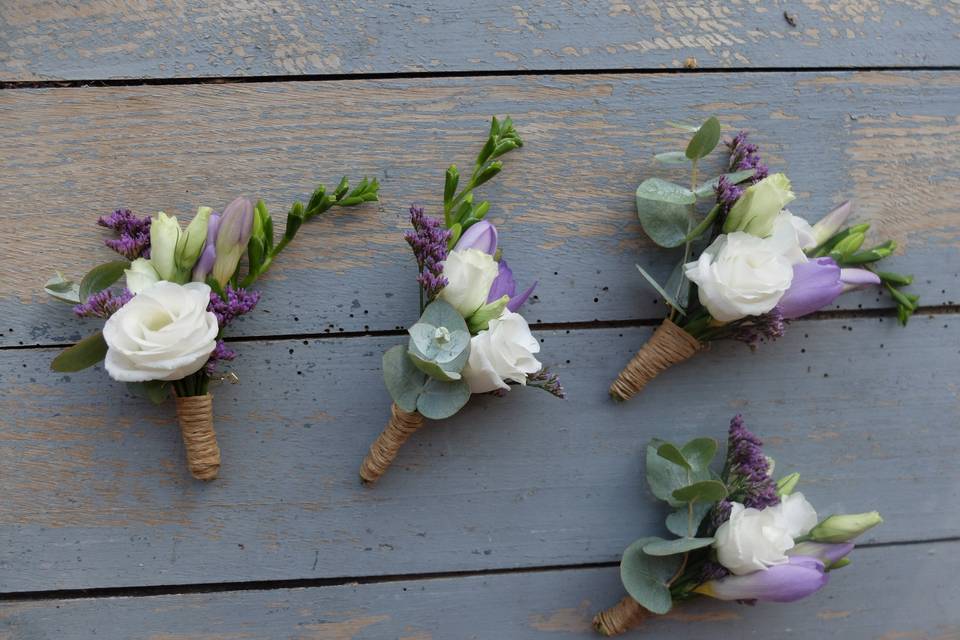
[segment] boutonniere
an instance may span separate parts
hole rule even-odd
[[[409,343],[391,348],[383,357],[383,378],[393,401],[388,425],[372,445],[360,468],[360,477],[369,484],[379,479],[398,454],[400,447],[423,423],[423,419],[440,420],[454,416],[474,394],[504,395],[515,386],[535,386],[563,398],[564,393],[557,376],[546,371],[536,357],[541,348],[519,310],[537,284],[519,291],[512,271],[498,247],[498,229],[484,219],[490,207],[486,200],[475,204],[472,191],[502,171],[501,156],[523,145],[510,119],[493,118],[489,135],[463,188],[456,165],[446,171],[442,219],[430,217],[420,207],[410,207],[410,219],[413,229],[404,235],[413,252],[418,266],[420,319],[408,329]]]
[[[238,317],[250,312],[260,299],[260,292],[250,288],[296,235],[301,225],[334,206],[345,207],[377,200],[378,182],[365,179],[351,191],[345,177],[331,193],[322,184],[305,205],[297,201],[288,213],[284,232],[275,243],[273,222],[265,204],[238,197],[217,214],[209,207],[200,207],[192,221],[183,229],[175,217],[161,212],[152,217],[140,217],[123,208],[97,221],[116,234],[104,243],[124,258],[94,267],[78,284],[58,275],[46,283],[45,290],[54,297],[74,304],[74,313],[81,318],[95,317],[105,320],[104,328],[57,355],[50,366],[57,372],[76,372],[103,361],[107,373],[158,404],[173,394],[191,475],[200,480],[213,480],[220,468],[220,453],[213,425],[211,382],[237,377],[222,371],[223,364],[237,355],[223,340],[225,329]],[[123,287],[113,287],[123,278]]]
[[[681,446],[654,439],[646,450],[646,477],[651,492],[674,511],[666,518],[666,527],[676,538],[643,537],[631,544],[623,554],[619,572],[628,595],[616,605],[594,616],[594,626],[602,635],[617,635],[637,626],[653,615],[665,615],[675,604],[701,596],[750,604],[760,601],[789,603],[813,594],[828,583],[830,572],[848,565],[855,538],[883,521],[877,512],[831,516],[821,520],[813,506],[796,489],[800,476],[796,472],[774,481],[774,461],[763,454],[760,440],[744,427],[740,415],[731,420],[725,463],[719,477],[709,466],[717,451],[717,442],[710,438],[697,438]]]
[[[646,179],[636,190],[637,211],[643,228],[654,242],[666,248],[682,248],[682,256],[665,285],[660,283],[638,266],[641,273],[671,308],[668,316],[613,383],[609,391],[616,400],[627,400],[668,367],[688,359],[712,341],[722,339],[740,340],[755,348],[761,340],[782,337],[787,321],[815,312],[852,289],[873,285],[883,286],[897,303],[898,319],[903,326],[917,308],[918,297],[900,290],[912,282],[912,276],[876,270],[876,263],[896,250],[893,240],[863,249],[869,223],[842,228],[852,209],[847,201],[812,226],[803,218],[792,214],[786,207],[796,198],[784,173],[771,174],[744,131],[725,143],[729,156],[728,173],[699,183],[699,162],[717,147],[722,133],[718,120],[712,117],[699,127],[686,127],[694,133],[684,152],[661,153],[654,157],[662,163],[686,165],[691,172],[690,188],[657,178]],[[705,216],[696,212],[700,200],[715,201]]]

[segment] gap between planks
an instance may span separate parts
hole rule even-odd
[[[618,567],[619,561],[606,562],[499,568],[490,569],[367,576],[276,580],[261,580],[237,582],[203,583],[133,587],[113,587],[15,592],[0,593],[0,602],[37,601],[69,599],[91,599],[113,597],[143,597],[245,591],[258,591],[297,588],[314,588],[350,585],[362,585],[515,574],[549,573]],[[894,547],[960,542],[960,536],[926,539],[859,544],[857,550],[873,550]]]

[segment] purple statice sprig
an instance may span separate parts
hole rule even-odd
[[[215,375],[218,363],[222,362],[231,361],[237,356],[236,352],[229,348],[222,339],[218,339],[214,350],[210,355],[208,360],[204,368],[205,373],[209,376]]]
[[[87,318],[94,317],[103,319],[107,319],[133,298],[133,294],[125,288],[120,294],[114,294],[111,290],[107,289],[90,295],[85,302],[74,306],[73,310],[74,314],[81,318]]]
[[[104,240],[104,244],[129,260],[134,260],[140,257],[149,258],[150,242],[150,230],[151,220],[149,216],[139,217],[135,215],[128,209],[118,209],[108,216],[101,216],[97,221],[99,225],[110,229],[118,234],[118,238],[112,238]]]
[[[443,269],[443,262],[447,257],[447,245],[451,232],[444,228],[441,220],[425,215],[423,207],[411,206],[409,210],[413,231],[408,231],[403,235],[413,251],[418,265],[419,274],[417,279],[423,292],[428,300],[432,300],[449,281],[442,275]]]
[[[729,337],[747,344],[754,351],[762,341],[773,341],[785,335],[786,322],[779,307],[776,307],[768,313],[758,316],[753,316],[738,322],[732,330]]]
[[[767,177],[770,170],[760,157],[758,146],[748,141],[748,132],[741,131],[733,138],[725,143],[730,152],[730,158],[729,167],[731,171],[737,171],[753,169],[755,173],[750,179],[754,184]]]
[[[779,504],[780,500],[775,482],[771,475],[770,460],[763,454],[762,441],[744,426],[742,416],[738,414],[731,421],[728,436],[728,451],[723,476],[730,492],[726,500],[737,501],[749,508],[761,509]]]
[[[527,376],[527,385],[533,387],[542,389],[555,396],[561,399],[566,399],[566,393],[560,381],[558,374],[550,372],[545,366],[536,373]]]
[[[229,283],[221,295],[215,291],[211,291],[208,311],[215,314],[221,332],[237,318],[253,310],[259,300],[261,295],[259,291],[252,291],[242,288],[235,288]]]

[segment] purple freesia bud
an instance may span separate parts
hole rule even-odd
[[[822,244],[836,233],[848,218],[852,210],[852,205],[851,201],[845,201],[813,225],[813,234],[815,239],[818,244]]]
[[[881,280],[877,274],[866,269],[852,268],[841,268],[840,279],[844,286],[844,293],[860,286],[881,284]]]
[[[516,295],[516,283],[514,279],[512,271],[505,260],[501,259],[499,263],[499,271],[498,275],[491,286],[488,296],[487,302],[490,303],[506,295],[510,298],[506,308],[515,313],[519,309],[532,293],[537,285],[536,281],[529,288],[519,295]]]
[[[214,265],[216,257],[216,239],[220,224],[221,218],[220,214],[212,213],[208,219],[207,236],[205,245],[198,259],[193,271],[193,280],[199,282],[205,282]]]
[[[841,269],[833,259],[828,257],[823,257],[793,266],[793,278],[790,288],[781,298],[777,306],[784,319],[794,319],[814,312],[833,302],[839,295],[856,287],[869,284],[880,284],[880,278],[871,272],[863,269]]]
[[[798,542],[794,547],[785,553],[789,556],[803,556],[812,557],[824,563],[828,567],[845,557],[852,551],[855,545],[851,542],[841,543],[826,543],[810,541]]]
[[[498,240],[498,235],[495,226],[486,220],[483,220],[474,224],[467,229],[460,238],[455,246],[454,250],[478,249],[488,254],[493,255],[496,251]]]
[[[227,249],[237,246],[246,247],[252,231],[253,219],[253,205],[247,198],[238,197],[224,209],[219,222],[216,243],[223,246],[218,248]]]
[[[722,600],[750,600],[780,602],[792,602],[803,598],[817,591],[825,585],[829,579],[823,562],[816,558],[807,556],[791,556],[787,564],[782,564],[741,576],[732,575],[718,580],[711,580],[698,586],[694,591],[698,593]]]

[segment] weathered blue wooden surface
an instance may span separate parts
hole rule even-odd
[[[909,2],[841,0],[829,2],[711,2],[706,0],[589,2],[507,1],[465,3],[453,0],[410,3],[358,1],[287,0],[254,2],[188,0],[134,3],[111,0],[72,4],[47,0],[36,2],[4,2],[0,9],[0,80],[199,77],[410,72],[621,68],[764,67],[955,65],[959,62],[956,35],[960,14],[955,3],[919,0]]]
[[[0,605],[0,636],[28,640],[87,637],[156,640],[162,638],[312,640],[400,640],[596,638],[589,621],[597,609],[616,602],[623,594],[616,568],[603,568],[450,578],[327,587],[118,598],[17,602]],[[948,640],[960,637],[960,612],[955,605],[953,576],[960,570],[960,543],[939,543],[856,549],[851,567],[831,574],[829,587],[794,605],[761,604],[754,607],[703,600],[680,605],[668,615],[648,622],[631,637],[714,640],[718,637],[745,638],[843,638],[847,640],[907,639]]]
[[[374,489],[362,487],[356,474],[361,458],[388,416],[389,400],[379,376],[380,354],[401,338],[361,338],[241,343],[236,364],[243,383],[216,390],[217,424],[225,464],[218,481],[201,485],[186,475],[171,406],[156,407],[129,398],[98,369],[62,377],[43,373],[51,350],[0,350],[0,405],[8,419],[0,438],[4,501],[0,502],[0,592],[420,573],[611,562],[640,534],[659,532],[664,514],[644,490],[642,449],[653,435],[684,441],[700,433],[723,438],[730,416],[743,411],[749,425],[764,436],[781,473],[802,472],[804,491],[823,514],[880,509],[888,520],[863,541],[892,542],[950,537],[960,529],[960,514],[947,507],[960,499],[955,462],[960,453],[960,433],[955,428],[959,325],[952,316],[916,317],[906,331],[882,319],[795,322],[786,338],[751,355],[742,344],[725,343],[666,373],[630,404],[613,404],[605,394],[611,378],[650,332],[645,328],[540,332],[543,362],[558,365],[571,398],[565,403],[537,390],[512,391],[507,398],[477,398],[452,420],[429,425],[411,439],[388,474]]]
[[[61,344],[79,339],[87,329],[41,290],[42,282],[58,268],[74,278],[114,255],[100,244],[105,233],[95,225],[96,216],[124,204],[143,214],[159,209],[189,217],[200,203],[221,207],[238,193],[264,197],[281,222],[291,201],[306,196],[318,180],[335,181],[341,171],[378,176],[382,183],[382,205],[335,212],[305,227],[262,285],[265,293],[258,311],[231,329],[232,335],[254,336],[395,329],[415,320],[414,264],[400,233],[407,228],[406,207],[416,201],[436,212],[446,163],[470,164],[490,113],[512,113],[528,145],[507,157],[505,171],[479,193],[493,202],[490,217],[500,225],[504,252],[521,281],[541,283],[527,314],[536,323],[659,318],[664,309],[634,268],[637,263],[665,278],[678,254],[654,250],[637,223],[632,193],[641,179],[654,175],[684,180],[684,173],[656,167],[650,156],[682,144],[683,136],[663,124],[671,118],[701,119],[715,112],[731,131],[750,126],[772,167],[789,172],[799,197],[791,209],[813,221],[845,198],[857,202],[857,220],[873,222],[872,239],[897,239],[903,251],[884,266],[919,276],[912,290],[931,306],[960,303],[960,268],[957,261],[960,189],[960,129],[956,121],[960,76],[957,72],[902,73],[752,74],[735,79],[721,75],[647,76],[604,75],[29,90],[0,92],[0,153],[8,170],[0,174],[0,224],[6,241],[0,244],[0,345]],[[890,307],[890,299],[873,292],[839,298],[837,308]]]

